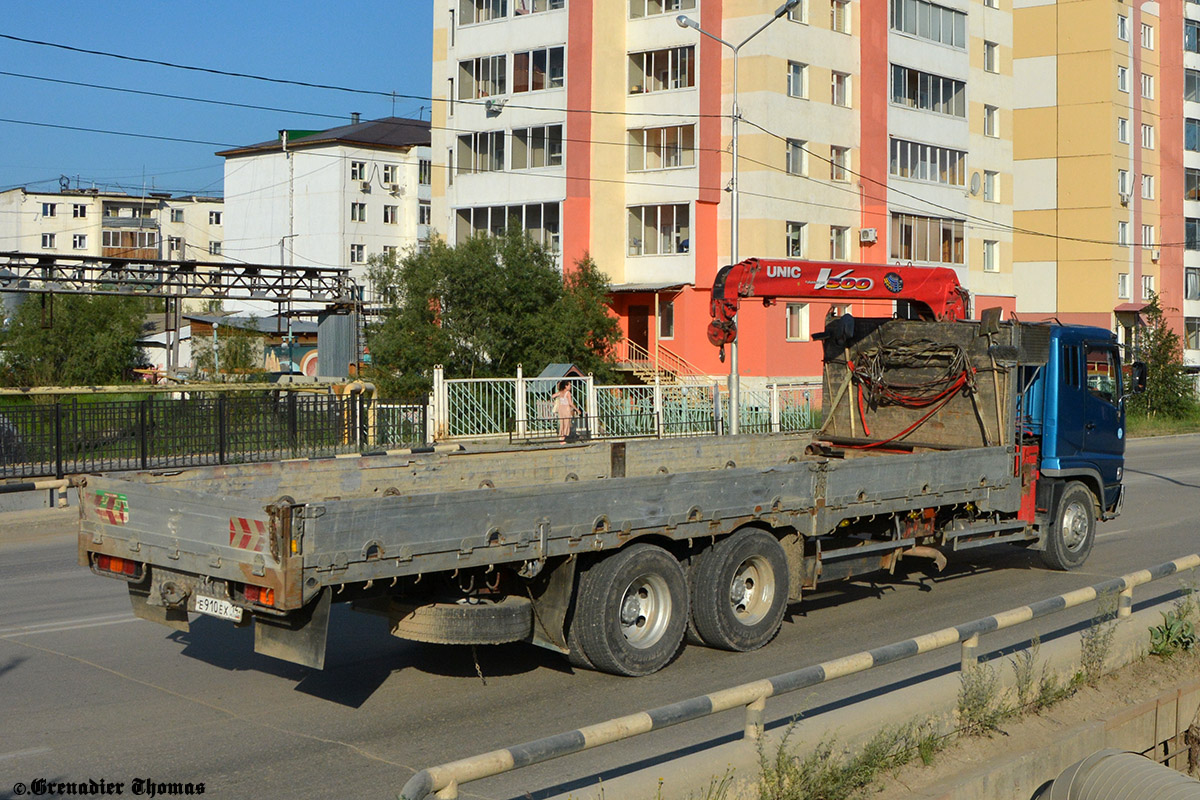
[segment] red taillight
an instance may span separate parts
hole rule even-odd
[[[251,585],[245,585],[245,597],[248,602],[254,603],[266,606],[274,606],[274,592],[273,588],[260,587]]]
[[[137,574],[140,566],[139,562],[127,559],[101,554],[97,554],[95,562],[98,569],[128,576],[133,576]]]

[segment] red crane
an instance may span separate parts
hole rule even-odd
[[[791,298],[848,302],[860,299],[909,301],[920,318],[936,320],[961,320],[967,317],[969,296],[952,269],[941,267],[926,267],[751,258],[722,268],[714,279],[710,307],[712,318],[707,331],[710,342],[719,348],[736,340],[737,332],[735,320],[741,297],[761,297],[766,302],[779,298]]]

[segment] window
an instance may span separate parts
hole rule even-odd
[[[1141,299],[1144,301],[1148,301],[1153,299],[1155,293],[1154,286],[1154,275],[1142,275]]]
[[[170,221],[173,223],[182,223],[184,220],[184,209],[180,208],[173,208],[170,212]]]
[[[1200,250],[1200,218],[1185,218],[1185,249],[1193,251]]]
[[[628,208],[628,254],[632,256],[678,254],[690,252],[690,210],[687,204],[635,206]]]
[[[787,91],[788,96],[798,98],[808,98],[808,65],[799,62],[789,61],[788,66]]]
[[[87,214],[87,206],[83,204],[73,204],[73,218],[86,218]]]
[[[983,197],[986,202],[999,202],[999,173],[995,171],[984,170]]]
[[[893,212],[891,216],[890,241],[891,258],[906,261],[964,264],[964,221],[955,219],[920,216]]]
[[[157,234],[152,231],[132,231],[106,230],[102,233],[102,247],[106,249],[105,256],[119,256],[129,254],[136,250],[143,250],[157,248],[158,244]],[[106,252],[113,249],[119,252]]]
[[[365,262],[365,245],[361,244],[351,244],[349,249],[350,251],[349,259],[351,264],[360,264]]]
[[[358,222],[367,222],[367,207],[365,203],[352,202],[350,205],[350,215],[351,221]]]
[[[361,181],[366,179],[366,163],[361,161],[350,161],[350,179],[353,180]]]
[[[630,0],[630,18],[639,18],[696,9],[696,0]]]
[[[1190,118],[1185,118],[1185,149],[1194,152],[1200,151],[1200,119]]]
[[[57,204],[53,203],[42,203],[42,217],[55,217]]]
[[[419,159],[419,185],[431,185],[431,180],[432,164],[430,159]]]
[[[43,233],[41,236],[41,247],[44,249],[52,249],[56,247],[56,235],[52,233]]]
[[[1184,100],[1194,102],[1200,102],[1200,71],[1189,69],[1185,69],[1185,85]]]
[[[517,93],[559,88],[564,87],[564,47],[559,46],[514,53],[513,58],[513,92]]]
[[[890,144],[890,174],[899,177],[945,184],[955,186],[965,186],[965,172],[966,152],[893,138]]]
[[[398,224],[399,218],[399,207],[395,205],[383,205],[383,224]]]
[[[1154,149],[1155,145],[1155,130],[1152,124],[1142,124],[1142,147],[1145,149]]]
[[[1130,277],[1129,273],[1118,273],[1118,297],[1121,299],[1130,299]]]
[[[952,116],[965,117],[966,109],[965,86],[964,82],[892,64],[892,84],[891,101],[896,104]]]
[[[1153,50],[1154,48],[1154,27],[1145,23],[1141,23],[1141,46],[1146,49]]]
[[[849,256],[849,227],[843,226],[830,226],[830,260],[848,260]]]
[[[391,245],[384,245],[382,249],[383,254],[386,259],[393,262],[397,259],[399,251],[397,246]]]
[[[168,242],[168,251],[172,253],[180,253],[183,249],[183,241],[181,237],[168,237],[167,244]]]
[[[1200,22],[1185,19],[1184,42],[1185,51],[1195,53],[1200,53]]]
[[[695,127],[691,125],[629,130],[628,167],[630,171],[652,170],[695,166]]]
[[[501,235],[510,224],[520,227],[535,241],[546,246],[553,252],[558,252],[560,245],[560,205],[557,201],[522,205],[463,208],[457,209],[455,214],[457,222],[456,233],[457,241],[464,241],[473,235],[484,234]]]
[[[807,248],[807,227],[806,223],[800,222],[787,222],[786,227],[786,255],[790,258],[804,258]]]
[[[1128,79],[1128,68],[1124,66],[1117,66],[1117,89],[1122,92],[1129,92]]]
[[[1200,349],[1200,318],[1190,318],[1185,318],[1185,340],[1184,345],[1186,349]]]
[[[506,54],[475,58],[459,62],[459,99],[476,99],[506,94],[507,62]]]
[[[786,303],[786,341],[796,342],[803,341],[809,341],[809,320],[808,303]]]
[[[1200,201],[1200,169],[1190,168],[1185,168],[1185,192],[1184,199],[1192,201]]]
[[[845,182],[849,180],[849,171],[850,148],[838,146],[831,146],[830,153],[830,180]]]
[[[989,105],[984,105],[984,132],[985,136],[994,137],[999,137],[999,111],[998,107]]]
[[[1143,175],[1141,182],[1141,195],[1143,199],[1153,200],[1155,196],[1154,182],[1155,182],[1154,176],[1150,175]]]
[[[454,150],[451,148],[447,150],[447,185],[452,186],[454,183],[455,168],[454,170]]]
[[[967,45],[966,16],[963,12],[937,5],[926,0],[890,0],[890,29],[964,50]]]
[[[1124,15],[1117,15],[1117,38],[1123,41],[1129,41],[1130,37],[1130,29],[1129,18]]]
[[[804,176],[808,174],[808,162],[807,141],[788,139],[786,146],[786,171],[792,175]]]
[[[999,73],[999,64],[998,43],[984,41],[984,70],[988,72],[995,73]]]
[[[1185,271],[1185,299],[1190,300],[1200,300],[1200,268],[1188,267]]]
[[[850,74],[834,71],[833,70],[831,84],[831,103],[838,106],[848,107],[851,103],[850,78]]]
[[[431,224],[431,201],[419,201],[418,210],[418,224],[427,226]]]
[[[470,133],[458,137],[458,174],[480,172],[499,171],[504,169],[505,132],[501,131]]]
[[[209,243],[208,252],[212,255],[220,255],[222,252],[222,241],[210,241]]]
[[[1086,369],[1087,389],[1089,394],[1102,400],[1112,403],[1116,403],[1119,384],[1119,366],[1116,359],[1116,351],[1111,347],[1104,346],[1088,345],[1086,349]]]
[[[387,164],[383,166],[382,177],[384,184],[393,184],[398,183],[398,169],[397,165],[391,164]]]
[[[461,25],[468,25],[507,17],[507,0],[460,0],[459,7],[459,19]]]
[[[991,273],[999,272],[998,249],[998,242],[993,240],[985,240],[983,243],[983,271]]]
[[[674,339],[674,309],[672,300],[660,301],[658,312],[658,331],[657,335],[659,339]]]
[[[1129,126],[1128,119],[1119,117],[1117,133],[1119,142],[1124,143],[1129,143]]]
[[[1154,236],[1155,226],[1144,224],[1141,226],[1142,232],[1142,247],[1145,249],[1152,249],[1154,246]]]
[[[74,234],[72,237],[72,249],[77,250],[83,250],[87,248],[87,234]]]
[[[1154,76],[1146,73],[1142,73],[1141,78],[1141,93],[1143,98],[1148,99],[1154,99]]]
[[[999,7],[999,0],[984,0],[984,5],[989,8],[998,9]]]
[[[831,21],[830,26],[832,31],[848,34],[850,33],[850,5],[849,0],[831,0]]]
[[[694,46],[686,46],[645,52],[633,53],[629,55],[629,85],[631,94],[646,93],[694,87],[695,83],[695,65]]]
[[[218,211],[209,211],[209,225],[222,225],[222,212]]]
[[[540,13],[546,11],[560,10],[565,8],[565,0],[515,0],[515,6],[514,13],[519,16],[534,13]]]
[[[803,24],[808,24],[808,0],[799,0],[798,4],[788,12],[787,18],[791,21]]]
[[[1129,171],[1122,169],[1118,169],[1118,181],[1117,183],[1118,193],[1123,196],[1131,195],[1131,188],[1129,176]]]
[[[519,169],[561,166],[563,161],[562,124],[517,129],[512,132],[512,144],[511,169]]]
[[[1117,244],[1121,246],[1129,246],[1129,223],[1123,220],[1118,222]]]

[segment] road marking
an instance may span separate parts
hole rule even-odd
[[[1096,535],[1095,539],[1100,539],[1123,535],[1132,532],[1127,530],[1118,530],[1116,531],[1109,531],[1102,533]]]
[[[51,748],[45,747],[38,747],[29,749],[0,754],[0,762],[52,752]]]
[[[131,614],[115,614],[94,617],[66,620],[0,629],[0,636],[18,636],[51,633],[126,623],[139,619]]]

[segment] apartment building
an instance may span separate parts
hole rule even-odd
[[[254,263],[349,268],[370,301],[373,295],[367,284],[368,258],[392,252],[398,256],[427,242],[430,229],[430,124],[425,121],[391,117],[363,122],[353,115],[351,124],[321,131],[281,130],[275,139],[216,153],[225,158],[225,187],[228,215],[225,253],[232,259]]]
[[[564,270],[588,252],[613,281],[613,306],[629,339],[638,348],[670,350],[709,375],[726,372],[705,337],[712,279],[731,254],[730,150],[734,63],[732,51],[675,20],[684,13],[712,35],[738,43],[770,19],[773,8],[747,0],[621,0],[438,0],[434,21],[434,97],[433,151],[436,162],[433,199],[435,226],[453,241],[516,223],[561,251]],[[998,305],[1013,311],[1012,11],[1008,0],[805,0],[741,49],[738,67],[740,228],[738,257],[799,257],[837,261],[950,266],[976,295],[976,308]],[[745,376],[804,377],[820,374],[820,345],[811,338],[832,308],[827,304],[782,301],[768,308],[746,303],[739,317],[740,371]],[[856,305],[854,313],[890,312]]]
[[[222,255],[224,205],[221,198],[190,195],[177,197],[162,193],[152,193],[142,196],[96,190],[65,190],[57,192],[39,192],[16,188],[0,193],[0,250],[53,253],[65,256],[110,257],[221,262]]]
[[[1016,100],[1015,213],[1018,229],[1014,270],[1019,312],[1026,319],[1050,318],[1113,329],[1124,344],[1135,344],[1144,306],[1158,294],[1173,326],[1186,337],[1188,362],[1200,365],[1200,256],[1195,226],[1200,224],[1200,206],[1186,199],[1185,182],[1200,174],[1200,158],[1189,155],[1200,148],[1200,8],[1195,1],[1126,3],[1118,0],[1060,0],[1052,2],[1019,1],[1014,14],[1017,44],[1015,75],[1021,89]]]

